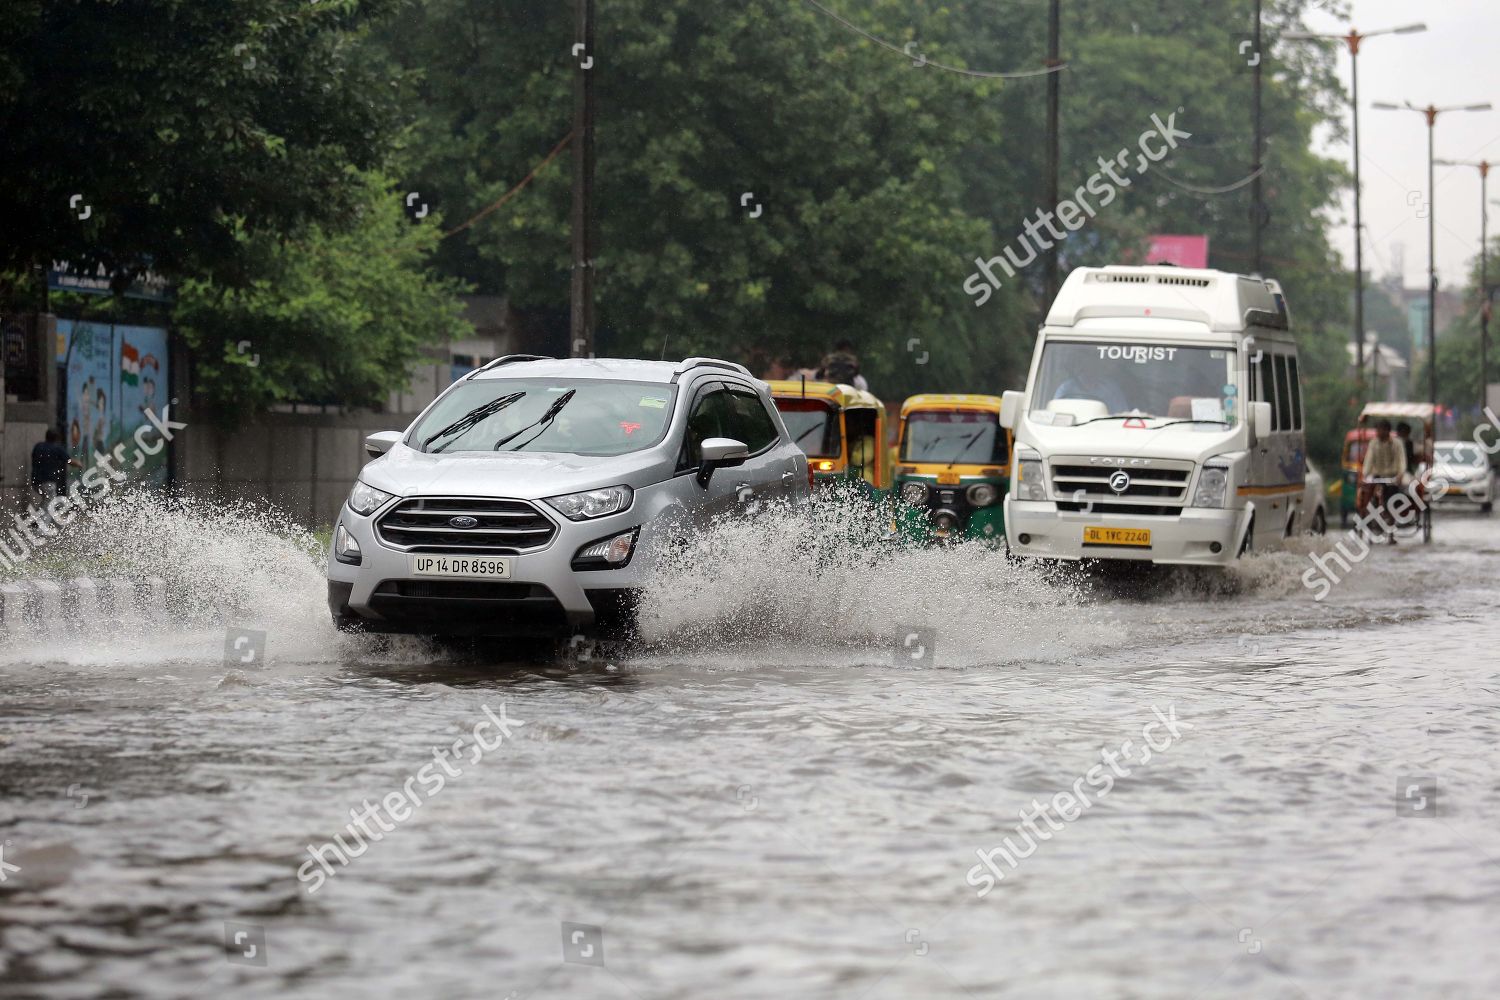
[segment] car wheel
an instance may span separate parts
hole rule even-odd
[[[1320,507],[1316,510],[1312,521],[1311,534],[1319,536],[1326,534],[1326,517],[1324,509]]]
[[[1480,512],[1486,515],[1491,515],[1493,508],[1493,502],[1487,501],[1480,505]]]

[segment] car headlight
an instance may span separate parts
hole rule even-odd
[[[620,485],[554,497],[545,498],[545,502],[569,519],[575,521],[593,519],[621,512],[630,508],[633,498],[633,491],[629,486]]]
[[[920,482],[909,482],[902,485],[900,494],[903,501],[912,506],[920,506],[926,503],[930,491],[927,484]]]
[[[1020,459],[1017,463],[1017,499],[1032,501],[1045,501],[1046,495],[1042,460],[1038,459]]]
[[[362,516],[367,516],[393,498],[393,494],[379,490],[357,481],[350,493],[347,503],[349,507],[353,512]]]
[[[1226,502],[1229,468],[1222,466],[1205,465],[1200,473],[1192,504],[1196,508],[1223,508]]]
[[[968,500],[974,507],[984,507],[992,504],[999,498],[999,491],[993,484],[981,483],[969,487],[966,494]]]

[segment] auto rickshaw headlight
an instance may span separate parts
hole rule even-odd
[[[987,483],[979,483],[969,487],[966,494],[969,502],[976,507],[985,507],[994,503],[999,498],[999,491],[994,485]]]
[[[1199,508],[1219,508],[1225,506],[1229,470],[1225,467],[1206,465],[1200,473],[1192,505]]]
[[[913,506],[920,506],[926,503],[930,491],[927,484],[920,482],[907,482],[901,488],[901,497],[904,502]]]
[[[1031,501],[1045,501],[1046,495],[1041,459],[1022,459],[1017,463],[1018,467],[1017,483],[1019,499]]]

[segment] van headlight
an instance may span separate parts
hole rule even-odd
[[[547,498],[545,502],[569,519],[575,521],[588,520],[621,512],[631,507],[633,492],[629,486],[621,485]]]
[[[1031,501],[1046,501],[1046,493],[1042,461],[1039,457],[1034,459],[1022,458],[1017,463],[1017,499]]]
[[[376,489],[365,484],[361,481],[357,481],[350,493],[347,503],[351,511],[362,516],[367,516],[393,498],[393,494]]]
[[[1226,504],[1229,468],[1227,466],[1217,465],[1205,465],[1200,472],[1192,503],[1194,508],[1223,508]]]

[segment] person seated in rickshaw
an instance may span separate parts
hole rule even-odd
[[[877,445],[873,436],[861,436],[850,443],[849,462],[850,466],[858,471],[858,476],[872,486],[878,486],[876,462],[877,458]]]
[[[1362,469],[1363,484],[1358,506],[1362,512],[1367,511],[1372,502],[1381,509],[1386,507],[1405,473],[1408,460],[1400,440],[1392,436],[1392,426],[1389,420],[1382,419],[1376,425],[1376,436],[1367,443]],[[1386,540],[1391,544],[1395,543],[1390,518],[1376,518],[1377,522],[1382,526]]]
[[[1402,421],[1395,426],[1395,433],[1404,451],[1405,461],[1405,475],[1414,477],[1418,471],[1418,462],[1415,444],[1412,439],[1412,429],[1409,423]]]

